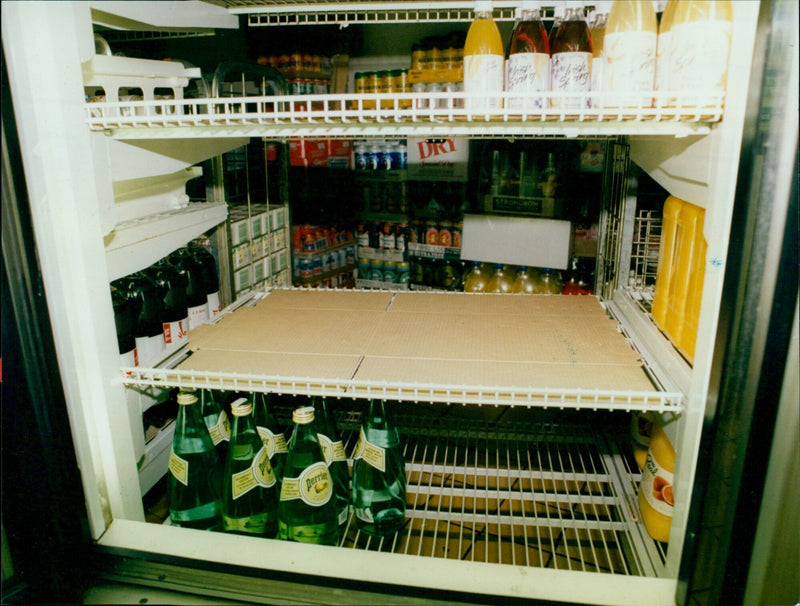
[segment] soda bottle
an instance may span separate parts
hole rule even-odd
[[[240,398],[231,404],[231,413],[233,418],[230,445],[225,464],[223,497],[222,502],[222,526],[225,531],[239,534],[275,537],[278,530],[278,495],[277,482],[269,460],[269,456],[265,447],[256,430],[252,414],[253,406],[246,398]]]
[[[331,475],[325,462],[315,429],[313,407],[307,406],[296,409],[293,413],[294,431],[289,443],[278,509],[279,515],[279,539],[316,544],[336,545],[338,541],[338,514]]]
[[[136,344],[137,355],[141,364],[146,365],[159,355],[165,348],[161,318],[162,314],[162,302],[155,284],[152,279],[142,272],[131,277],[128,282],[131,294],[135,297],[137,305],[137,314],[134,331]]]
[[[650,93],[654,87],[657,35],[657,21],[651,0],[616,0],[613,5],[608,18],[604,43],[606,59],[604,90],[614,94],[605,99],[608,107],[650,107],[652,103],[652,95],[637,95],[633,93],[644,92]]]
[[[522,2],[519,19],[515,25],[511,35],[506,56],[506,91],[517,93],[525,93],[526,98],[513,98],[509,100],[509,108],[543,108],[543,97],[537,93],[547,92],[550,88],[550,53],[548,37],[542,21],[538,4],[534,2]]]
[[[566,7],[564,19],[559,26],[551,47],[551,88],[553,92],[574,93],[567,97],[556,97],[551,100],[551,107],[570,109],[581,109],[589,107],[591,96],[579,94],[590,91],[591,83],[591,65],[593,50],[590,33],[583,15],[583,3],[571,3]]]
[[[209,320],[215,318],[221,311],[221,302],[219,282],[219,276],[216,261],[213,255],[208,249],[203,246],[190,243],[190,249],[196,259],[201,265],[203,269],[202,273],[204,288],[207,300]]]
[[[178,409],[167,478],[167,489],[171,520],[173,524],[198,529],[213,529],[218,525],[220,509],[219,497],[220,491],[215,472],[219,467],[219,460],[213,444],[196,405],[198,399],[194,393],[182,391],[177,395]]]
[[[479,261],[473,261],[471,264],[471,268],[464,279],[464,292],[470,292],[475,293],[484,291],[489,280],[487,273],[483,270]]]
[[[559,272],[549,268],[541,269],[539,280],[537,286],[537,294],[561,294],[563,287],[563,283]]]
[[[286,457],[288,450],[284,434],[280,431],[276,422],[269,411],[269,395],[262,393],[253,393],[253,416],[257,432],[262,440],[269,456],[270,462],[279,484],[282,480]]]
[[[207,322],[209,317],[208,304],[204,279],[204,268],[187,248],[183,248],[170,255],[170,261],[180,273],[185,276],[186,284],[186,299],[189,321],[189,331]]]
[[[320,397],[312,400],[315,411],[315,416],[317,427],[317,435],[326,463],[331,474],[334,486],[334,497],[336,501],[338,516],[338,523],[340,527],[347,523],[350,511],[350,476],[346,453],[333,415],[326,398]]]
[[[181,274],[164,259],[153,267],[152,273],[147,272],[154,280],[162,296],[163,307],[162,328],[166,348],[188,342],[188,328],[189,324],[188,311],[186,300],[186,291],[188,284],[186,276]]]
[[[211,390],[203,389],[199,392],[200,408],[200,414],[202,418],[221,461],[225,461],[227,454],[231,432],[231,425],[227,414],[220,401]]]
[[[354,509],[359,529],[369,535],[384,536],[396,531],[404,524],[406,501],[406,479],[403,455],[398,432],[395,426],[387,415],[385,401],[375,399],[370,402],[368,414],[360,429],[360,436],[353,455],[353,489]]]
[[[135,311],[134,300],[130,298],[129,293],[123,282],[115,281],[110,284],[112,302],[114,313],[116,333],[121,366],[138,366],[137,354],[134,334],[135,318]]]
[[[511,289],[511,293],[532,294],[535,292],[536,282],[536,274],[525,266],[520,266],[519,271]]]
[[[511,292],[513,282],[509,274],[510,273],[508,267],[502,264],[496,264],[494,274],[486,285],[484,292],[491,293],[507,293]]]
[[[487,110],[501,107],[501,97],[491,95],[495,93],[502,93],[504,84],[504,50],[498,28],[492,17],[492,1],[477,0],[474,5],[475,19],[470,26],[465,43],[464,50],[463,80],[465,93],[480,93],[483,98],[477,99],[467,99],[467,108],[478,110]]]

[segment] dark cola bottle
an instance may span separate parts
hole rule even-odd
[[[138,363],[134,334],[135,318],[135,302],[130,296],[127,287],[123,281],[118,280],[110,284],[112,302],[114,313],[115,325],[121,366],[137,367]]]
[[[186,275],[181,273],[166,260],[161,260],[146,272],[155,282],[162,298],[163,309],[162,324],[165,346],[168,348],[188,343],[188,329],[189,325],[188,312],[188,307],[186,299],[186,290],[188,286]]]
[[[190,243],[189,248],[195,258],[201,265],[203,269],[202,273],[204,288],[207,300],[209,319],[214,319],[221,311],[221,302],[219,282],[219,277],[216,260],[211,252],[205,247],[195,244]]]
[[[134,332],[138,360],[141,365],[147,365],[157,358],[165,348],[162,321],[162,313],[163,302],[158,289],[154,281],[144,273],[140,272],[126,279],[130,295],[135,302],[136,310],[136,318]]]
[[[187,285],[186,292],[186,299],[189,321],[189,331],[201,325],[207,323],[209,316],[203,265],[199,262],[191,251],[187,248],[182,248],[170,255],[170,261],[185,277]]]

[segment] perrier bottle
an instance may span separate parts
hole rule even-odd
[[[216,471],[219,466],[219,459],[206,427],[201,418],[196,395],[190,392],[180,392],[177,397],[178,410],[167,479],[167,486],[171,520],[174,524],[187,527],[203,529],[215,528],[219,521],[219,488]]]
[[[312,400],[315,411],[315,422],[317,426],[317,436],[327,465],[332,477],[334,489],[334,495],[337,505],[338,523],[340,527],[347,523],[350,510],[350,477],[346,454],[333,414],[325,397],[319,397]]]
[[[253,394],[253,417],[256,429],[265,446],[280,489],[285,461],[288,450],[284,434],[280,432],[274,418],[269,411],[269,399],[268,394],[258,392]]]
[[[295,428],[289,443],[279,503],[279,538],[292,541],[331,545],[336,545],[338,541],[338,531],[336,501],[333,496],[333,488],[331,476],[323,456],[315,430],[313,407],[308,406],[296,409],[293,413]]]
[[[211,390],[204,389],[200,391],[200,407],[201,415],[211,437],[213,443],[219,455],[221,461],[225,462],[231,432],[230,421],[220,402]]]
[[[228,532],[273,537],[277,535],[278,527],[277,509],[278,503],[278,488],[266,448],[256,430],[252,414],[253,406],[246,398],[241,398],[231,403],[232,427],[230,442],[225,465],[224,484],[222,503],[222,517],[223,529]]]
[[[375,399],[370,402],[368,414],[361,426],[359,440],[353,455],[353,488],[354,510],[359,529],[370,535],[382,536],[393,533],[401,527],[404,522],[406,501],[406,480],[403,454],[401,449],[398,431],[386,414],[386,407],[384,401]]]

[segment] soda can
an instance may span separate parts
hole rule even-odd
[[[422,97],[415,100],[415,107],[418,109],[429,109],[429,101],[426,97]],[[412,85],[412,93],[426,93],[426,84],[422,83],[417,83]]]
[[[396,167],[394,165],[394,160],[392,152],[392,149],[390,145],[385,144],[380,147],[379,170],[387,171],[391,170]]]
[[[407,146],[401,143],[397,143],[392,146],[392,151],[394,166],[395,169],[401,170],[407,168]]]
[[[356,145],[354,152],[354,162],[356,171],[366,171],[368,168],[367,147],[364,145]]]
[[[375,281],[383,281],[384,262],[379,259],[371,259],[370,264],[369,279]]]
[[[359,278],[364,279],[369,279],[371,262],[370,263],[370,259],[365,258],[361,258],[358,262],[358,274]]]
[[[396,274],[397,267],[397,263],[393,261],[385,261],[384,263],[383,272],[382,277],[383,275],[382,281],[388,283],[392,283],[396,282],[397,275]]]
[[[397,269],[397,278],[396,282],[402,284],[408,284],[411,280],[410,263],[406,261],[398,262]]]
[[[382,153],[380,145],[371,145],[368,151],[367,158],[367,170],[371,171],[375,171],[379,170],[380,166],[381,159]]]
[[[426,85],[425,92],[430,94],[431,93],[440,93],[444,91],[444,85],[440,83],[433,82]],[[431,108],[437,108],[435,109],[445,108],[447,105],[447,99],[436,99],[430,101]]]

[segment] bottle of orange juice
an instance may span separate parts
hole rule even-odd
[[[704,280],[706,260],[707,244],[703,236],[703,222],[701,218],[700,224],[694,235],[695,241],[693,247],[694,257],[691,262],[691,276],[689,281],[684,323],[680,346],[680,350],[686,357],[690,363],[694,363],[694,357]]]
[[[632,413],[631,422],[631,431],[632,443],[634,455],[637,465],[640,470],[644,468],[649,447],[654,419],[653,412],[637,412]]]
[[[488,96],[484,99],[467,99],[467,107],[475,109],[495,109],[500,107],[500,97],[489,96],[493,93],[502,93],[504,84],[504,49],[498,28],[492,17],[492,1],[479,0],[474,3],[475,18],[468,31],[464,48],[463,81],[465,93],[478,93]]]
[[[665,327],[668,310],[668,301],[671,283],[674,277],[675,269],[675,255],[677,244],[679,214],[684,202],[673,196],[669,196],[664,204],[660,245],[655,288],[651,312],[656,323],[663,331]]]
[[[616,0],[613,5],[609,14],[605,31],[604,50],[606,60],[604,90],[616,94],[608,97],[606,107],[649,107],[652,102],[652,95],[634,95],[633,93],[652,91],[654,86],[657,34],[657,19],[651,0]]]
[[[639,486],[638,502],[643,521],[648,534],[654,539],[661,542],[668,542],[673,512],[674,499],[673,490],[673,475],[676,453],[666,434],[660,424],[656,422],[653,426],[649,447]]]

